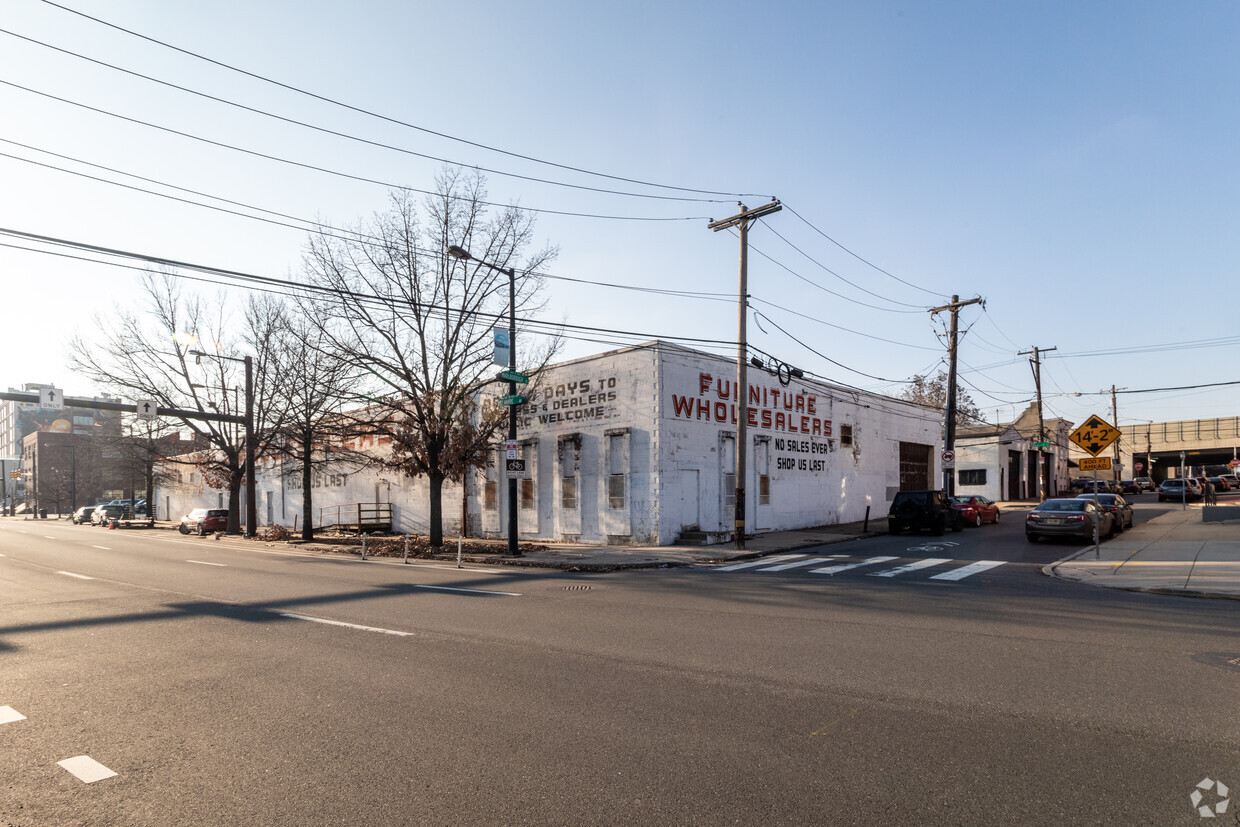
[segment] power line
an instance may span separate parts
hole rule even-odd
[[[457,137],[404,121],[346,103],[255,73],[143,34],[49,0],[43,0],[46,4],[160,46],[211,64],[310,98],[396,125],[459,143],[511,157],[564,170],[626,183],[676,191],[722,196],[730,198],[759,197],[771,197],[750,193],[732,193],[669,185],[602,173],[583,168],[549,161]]]
[[[764,314],[754,311],[756,317],[764,318],[773,326],[789,338],[810,352],[830,363],[856,374],[883,382],[900,383],[901,380],[886,379],[852,368],[826,356],[791,334]]]
[[[938,349],[928,346],[924,346],[901,342],[854,330],[828,322],[768,301],[750,293],[750,300],[755,301],[798,317],[851,334],[899,346],[922,350],[938,351]]]
[[[190,133],[106,110],[66,98],[1,79],[1,84],[102,115],[171,134],[216,147],[283,164],[360,182],[383,186],[389,189],[428,195],[437,195],[430,191],[356,175],[268,154],[210,139]],[[664,217],[607,215],[497,204],[493,202],[477,201],[481,205],[541,214],[622,221],[691,221],[710,220],[706,217],[698,216]]]
[[[840,299],[869,308],[885,312],[896,313],[919,313],[923,310],[901,310],[873,305],[836,292],[798,273],[794,270],[753,245],[749,245],[751,250],[769,261],[776,266],[809,285]]]
[[[370,146],[424,159],[457,166],[474,168],[486,173],[539,183],[597,193],[655,200],[709,203],[723,203],[726,199],[717,198],[711,199],[629,192],[575,184],[503,171],[474,165],[376,141],[281,115],[197,90],[97,59],[1,28],[1,33],[119,72],[208,100],[285,123]]]

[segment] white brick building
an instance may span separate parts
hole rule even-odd
[[[550,366],[538,377],[538,397],[518,410],[518,447],[532,473],[518,484],[518,524],[521,539],[594,543],[670,544],[689,537],[714,541],[729,539],[733,520],[733,480],[737,432],[736,362],[659,341]],[[793,379],[786,386],[765,371],[750,369],[746,530],[755,533],[845,522],[883,516],[896,490],[938,487],[941,412],[917,404],[803,379]],[[393,472],[347,474],[321,474],[315,507],[363,501],[391,502],[396,531],[425,531],[428,508],[425,480],[397,479]],[[458,533],[464,511],[472,535],[502,537],[507,525],[507,486],[501,449],[497,449],[495,463],[460,485],[444,484],[445,537]],[[259,476],[259,522],[291,525],[300,517],[300,494],[269,462]],[[204,505],[216,505],[215,492],[205,492]]]

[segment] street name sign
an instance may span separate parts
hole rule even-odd
[[[502,406],[514,406],[524,404],[527,399],[523,396],[518,394],[516,395],[508,395],[502,396],[497,403]]]
[[[499,379],[523,384],[529,384],[529,377],[522,373],[510,370],[504,370],[499,373]]]
[[[1102,451],[1113,443],[1122,433],[1119,429],[1095,415],[1091,415],[1085,422],[1070,434],[1069,438],[1085,451],[1096,457]]]
[[[1034,447],[1042,449],[1042,448],[1046,448],[1050,447],[1050,442],[1035,442]]]
[[[1081,458],[1079,466],[1081,471],[1104,471],[1111,470],[1112,466],[1112,457],[1098,457],[1096,458]]]

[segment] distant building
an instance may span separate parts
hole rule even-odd
[[[1040,439],[1036,406],[1032,405],[1012,422],[957,428],[955,447],[955,492],[957,496],[980,495],[996,501],[1009,501],[1038,498],[1044,493],[1046,497],[1053,497],[1068,490],[1070,482],[1068,439],[1073,423],[1058,418],[1044,419],[1043,426],[1045,440]],[[1041,450],[1041,484],[1039,484],[1039,441],[1049,442],[1049,446]]]

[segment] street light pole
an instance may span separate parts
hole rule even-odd
[[[242,363],[245,370],[245,452],[246,486],[245,492],[246,504],[246,523],[245,536],[250,539],[256,536],[257,507],[256,502],[256,470],[255,466],[256,440],[253,415],[254,397],[252,366],[252,356],[248,355],[242,358],[207,353],[199,350],[189,350],[188,354],[196,356],[200,360],[203,356],[219,358]]]
[[[508,368],[510,373],[515,373],[516,369],[515,285],[515,268],[503,267],[475,258],[465,249],[457,245],[450,245],[447,250],[449,256],[464,261],[473,261],[507,276],[509,284],[508,329]],[[521,556],[518,545],[517,480],[516,476],[509,476],[507,483],[508,489],[507,504],[507,556],[514,557]],[[517,405],[508,405],[508,433],[507,438],[511,443],[517,439]],[[516,395],[516,379],[508,379],[508,394],[511,398]]]

